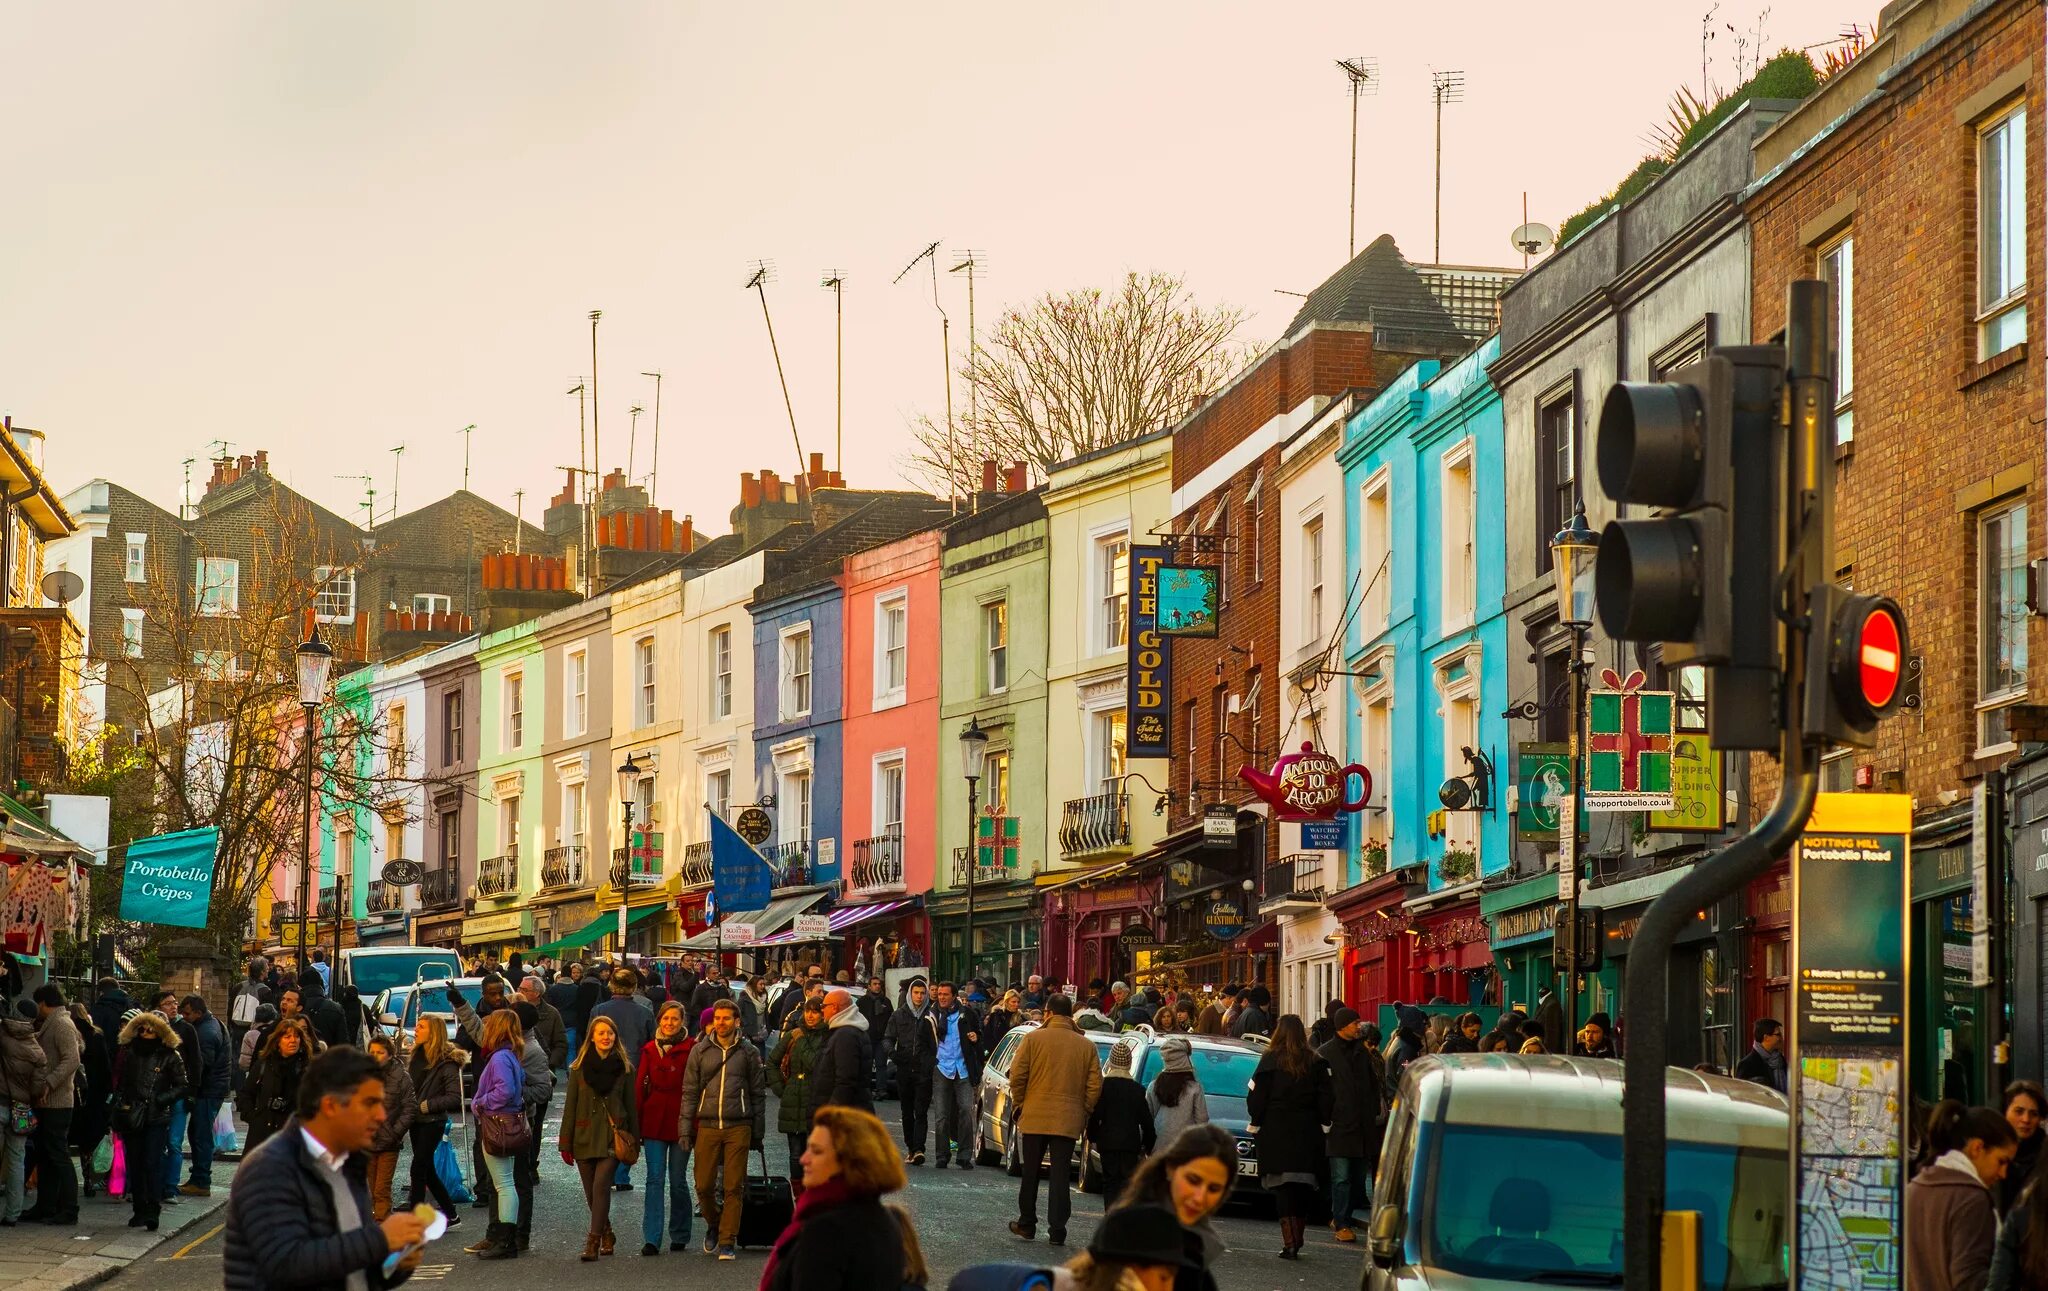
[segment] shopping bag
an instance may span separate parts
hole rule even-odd
[[[109,1197],[117,1197],[125,1194],[126,1172],[125,1154],[122,1141],[116,1136],[113,1140],[113,1146],[108,1177],[107,1190]]]
[[[218,1154],[231,1154],[240,1152],[239,1136],[231,1106],[223,1103],[216,1116],[213,1127],[214,1137],[214,1151]]]
[[[459,1156],[452,1142],[444,1137],[435,1149],[434,1164],[436,1172],[449,1194],[451,1200],[458,1204],[464,1204],[475,1200],[463,1176]]]

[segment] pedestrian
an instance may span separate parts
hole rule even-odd
[[[174,1110],[183,1099],[188,1083],[180,1052],[183,1043],[169,1021],[158,1012],[137,1012],[122,1028],[116,1062],[112,1119],[128,1160],[137,1164],[130,1169],[126,1192],[132,1208],[129,1226],[157,1231],[161,1206],[166,1193],[162,1164],[168,1152]]]
[[[382,1071],[372,1057],[351,1047],[337,1047],[318,1056],[307,1067],[294,1116],[281,1132],[247,1155],[232,1180],[225,1224],[224,1285],[228,1291],[264,1291],[284,1287],[358,1291],[382,1291],[418,1267],[426,1226],[409,1210],[394,1211],[380,1222],[370,1220],[368,1189],[343,1169],[352,1154],[369,1150],[384,1114]],[[384,1272],[388,1258],[400,1257],[392,1275]]]
[[[316,947],[311,952],[311,962],[309,970],[318,976],[320,989],[325,993],[332,995],[332,984],[331,967],[327,961],[326,950]]]
[[[1101,1033],[1114,1033],[1117,1029],[1117,1024],[1113,1018],[1099,1006],[1097,1001],[1092,995],[1071,1016],[1076,1029],[1083,1031]]]
[[[1410,1005],[1397,1005],[1395,1011],[1397,1026],[1385,1052],[1386,1083],[1384,1090],[1388,1106],[1396,1100],[1401,1079],[1408,1065],[1426,1053],[1422,1036],[1428,1025],[1428,1017],[1421,1008]]]
[[[924,1020],[933,1032],[932,1106],[933,1114],[931,1129],[937,1169],[947,1168],[949,1155],[955,1157],[961,1169],[974,1169],[974,1147],[978,1102],[978,1088],[983,1052],[979,1044],[980,1017],[974,1009],[957,998],[955,985],[942,981],[933,988],[933,1006]]]
[[[535,1010],[536,1024],[523,1030],[542,1047],[552,1071],[566,1068],[569,1050],[565,1020],[559,1010],[547,1001],[545,987],[538,976],[529,973],[520,981],[518,995]]]
[[[1914,1291],[1976,1291],[1987,1283],[1998,1233],[1996,1194],[2017,1148],[2016,1136],[2004,1117],[1993,1109],[1980,1107],[1964,1110],[1953,1126],[1962,1146],[1948,1149],[1908,1184],[1906,1191],[1906,1249],[1905,1286]]]
[[[42,1075],[48,1061],[29,1018],[15,1015],[11,1003],[6,1016],[0,1018],[0,1112],[6,1116],[0,1123],[0,1226],[15,1227],[21,1216],[25,1198],[27,1149],[34,1105],[42,1090]],[[32,1015],[34,1005],[24,1001]]]
[[[184,1022],[191,1029],[196,1043],[193,1054],[198,1073],[194,1079],[189,1111],[187,1144],[191,1160],[191,1177],[176,1190],[188,1196],[211,1196],[211,1169],[214,1150],[215,1120],[232,1087],[232,1066],[227,1028],[208,1010],[204,998],[196,993],[185,996],[177,1006]],[[173,1143],[171,1156],[175,1170],[177,1144]]]
[[[1283,1239],[1281,1259],[1297,1259],[1303,1247],[1307,1216],[1315,1205],[1319,1169],[1325,1161],[1323,1127],[1333,1123],[1334,1101],[1329,1064],[1309,1046],[1299,1016],[1283,1015],[1274,1027],[1272,1042],[1258,1062],[1247,1095],[1248,1126],[1254,1138],[1261,1185],[1275,1198]]]
[[[747,1153],[764,1142],[766,1068],[757,1050],[739,1034],[739,1010],[729,997],[713,1006],[711,1022],[686,1061],[681,1098],[681,1131],[694,1150],[698,1209],[706,1226],[704,1249],[722,1261],[734,1260],[744,1197]],[[856,1067],[855,1076],[864,1091],[864,1068]],[[848,1001],[846,1012],[857,1018]]]
[[[1456,1017],[1451,1031],[1445,1038],[1438,1052],[1448,1054],[1479,1052],[1479,1041],[1483,1028],[1483,1021],[1476,1012],[1467,1012]]]
[[[1010,987],[986,1010],[982,1021],[980,1047],[984,1055],[991,1054],[1004,1036],[1023,1019],[1021,996],[1016,987]]]
[[[868,1092],[867,1077],[871,1061],[871,1042],[867,1032],[867,1020],[857,1009],[849,992],[843,989],[833,989],[825,993],[823,1012],[829,1032],[813,1077],[817,1089],[812,1095],[818,1106],[831,1105],[848,1106],[872,1113],[874,1104]]]
[[[765,1049],[769,1038],[767,1034],[767,1017],[769,1002],[765,977],[757,974],[748,978],[746,985],[737,998],[741,1011],[742,1035],[759,1049]]]
[[[703,975],[693,988],[687,999],[687,1019],[696,1019],[722,999],[731,1000],[731,994],[724,984],[724,975],[721,967],[713,964]],[[700,1029],[692,1029],[694,1034]]]
[[[880,1099],[883,1094],[887,1053],[883,1038],[888,1035],[894,1009],[889,1003],[882,977],[871,977],[863,994],[856,1005],[868,1023],[871,1052],[870,1092],[873,1098]]]
[[[1242,1038],[1248,1035],[1264,1036],[1272,1033],[1275,1023],[1269,1009],[1271,1002],[1271,993],[1263,984],[1249,989],[1247,993],[1247,1005],[1240,1013],[1232,1025],[1230,1033],[1233,1037]]]
[[[31,1220],[56,1225],[75,1225],[78,1217],[78,1185],[69,1154],[69,1130],[76,1107],[75,1081],[82,1068],[82,1041],[66,1007],[62,989],[48,981],[33,992],[38,1017],[37,1038],[47,1058],[36,1115],[37,1124],[31,1145],[38,1184],[36,1205],[24,1214]]]
[[[812,1116],[818,1106],[812,1077],[827,1036],[821,1000],[805,1001],[795,1016],[800,1023],[781,1032],[767,1060],[767,1079],[778,1098],[778,1130],[784,1134],[794,1177],[808,1137]],[[800,1176],[794,1188],[801,1194]]]
[[[525,1038],[516,1015],[508,1008],[499,1008],[484,1019],[479,1051],[483,1059],[472,1101],[483,1162],[493,1184],[494,1218],[483,1237],[464,1250],[487,1260],[516,1258],[519,1221],[519,1162],[529,1140],[530,1126],[526,1116],[524,1050]],[[505,1120],[488,1118],[513,1118],[518,1124],[514,1131],[503,1130]]]
[[[1787,1062],[1783,1050],[1783,1024],[1775,1018],[1765,1017],[1757,1020],[1753,1027],[1753,1047],[1736,1065],[1735,1074],[1737,1078],[1774,1089],[1783,1094],[1788,1092]]]
[[[915,976],[906,984],[903,1003],[891,1013],[886,1043],[895,1067],[907,1164],[917,1166],[926,1163],[925,1147],[931,1098],[936,1036],[926,1019],[930,1008],[926,981]]]
[[[577,1009],[577,1001],[584,968],[579,960],[568,964],[565,971],[558,972],[543,994],[546,1002],[556,1009],[563,1019],[566,1040],[569,1051],[573,1053],[580,1041],[581,1023]]]
[[[415,1027],[414,1042],[407,1068],[416,1101],[417,1114],[409,1130],[411,1155],[407,1209],[415,1207],[430,1195],[451,1227],[461,1222],[457,1208],[437,1168],[436,1155],[448,1132],[448,1116],[461,1110],[463,1092],[462,1069],[467,1055],[449,1042],[445,1023],[438,1017],[422,1014]]]
[[[593,1013],[583,1047],[571,1065],[558,1146],[563,1162],[576,1166],[588,1208],[588,1226],[581,1260],[589,1263],[614,1252],[616,1240],[609,1217],[613,1175],[620,1160],[637,1156],[639,1133],[632,1070],[612,1016]]]
[[[179,1054],[186,1081],[172,1107],[172,1115],[164,1151],[158,1160],[158,1167],[162,1175],[161,1196],[165,1205],[180,1204],[180,1176],[192,1107],[197,1098],[199,1080],[203,1075],[196,1030],[181,1014],[179,997],[174,991],[160,991],[152,998],[151,1007],[169,1023],[179,1040]]]
[[[307,1019],[315,1036],[321,1041],[323,1047],[348,1043],[350,1039],[342,1009],[326,993],[324,975],[309,967],[299,977],[299,1010]]]
[[[1121,1198],[1114,1201],[1113,1210],[1153,1204],[1170,1210],[1184,1229],[1189,1266],[1178,1273],[1172,1284],[1176,1291],[1217,1291],[1212,1269],[1226,1249],[1211,1220],[1229,1198],[1235,1180],[1238,1155],[1233,1137],[1215,1124],[1202,1124],[1181,1131],[1141,1164]]]
[[[1146,1100],[1153,1119],[1155,1144],[1168,1142],[1187,1126],[1208,1123],[1209,1113],[1206,1096],[1192,1065],[1191,1046],[1186,1039],[1173,1035],[1158,1044],[1163,1066],[1146,1091]]]
[[[534,1036],[534,1028],[539,1022],[538,1009],[524,997],[514,998],[511,1008],[523,1039],[520,1055],[523,1073],[522,1107],[527,1123],[526,1148],[515,1155],[514,1177],[518,1200],[518,1214],[515,1243],[518,1252],[530,1249],[531,1229],[534,1216],[534,1192],[539,1180],[539,1160],[547,1113],[557,1078],[549,1055]]]
[[[1590,1015],[1575,1040],[1572,1052],[1574,1056],[1601,1058],[1616,1058],[1618,1054],[1613,1041],[1613,1025],[1610,1015],[1604,1012],[1596,1012]]]
[[[383,1088],[384,1115],[365,1150],[368,1158],[367,1178],[373,1219],[380,1223],[391,1212],[393,1187],[400,1150],[417,1115],[414,1090],[405,1064],[398,1059],[393,1042],[385,1036],[375,1035],[366,1042],[365,1050],[378,1065]]]
[[[254,1022],[244,1033],[239,1045],[237,1093],[243,1088],[249,1075],[253,1069],[260,1046],[269,1030],[279,1019],[280,1015],[276,1005],[265,1003],[258,1006]]]
[[[266,962],[262,956],[256,956],[247,962],[245,977],[236,983],[229,993],[227,1026],[231,1052],[238,1052],[247,1033],[256,1024],[257,1012],[264,1002]],[[244,1070],[238,1065],[231,1076],[232,1087],[239,1089]]]
[[[653,1030],[654,1017],[650,1004],[639,994],[640,976],[634,969],[622,966],[612,973],[608,982],[609,998],[593,1007],[590,1014],[591,1019],[603,1016],[614,1024],[615,1038],[628,1062],[643,1049]],[[629,1162],[616,1160],[613,1173],[613,1189],[620,1191],[632,1191]],[[689,1012],[686,1017],[696,1017],[696,1012]]]
[[[1989,1273],[1988,1291],[2029,1291],[2048,1286],[2048,1204],[2039,1188],[2029,1185],[2023,1189],[2018,1203],[2000,1226]]]
[[[112,976],[103,976],[98,982],[95,1000],[89,1011],[95,1024],[104,1035],[116,1041],[128,1015],[138,1004],[121,987],[119,979]]]
[[[1017,1130],[1021,1143],[1022,1178],[1019,1191],[1019,1218],[1008,1225],[1012,1233],[1027,1240],[1035,1239],[1039,1174],[1046,1152],[1052,1153],[1047,1204],[1049,1242],[1064,1245],[1071,1202],[1069,1184],[1075,1141],[1083,1134],[1100,1094],[1102,1078],[1094,1044],[1075,1025],[1072,999],[1055,995],[1049,1002],[1044,1025],[1025,1037],[1014,1052],[1008,1074],[1011,1100],[1017,1108]]]
[[[242,1094],[242,1115],[247,1125],[246,1148],[252,1148],[277,1131],[292,1117],[303,1075],[314,1053],[310,1030],[303,1018],[284,1019],[272,1028]],[[132,1163],[128,1173],[135,1174]]]
[[[901,1225],[905,1221],[884,1208],[880,1199],[907,1186],[904,1166],[893,1149],[886,1126],[870,1112],[834,1105],[819,1109],[800,1162],[804,1188],[789,1224],[774,1243],[759,1283],[760,1291],[889,1291],[904,1286],[905,1262]]]
[[[1108,1200],[1120,1195],[1139,1162],[1155,1148],[1157,1134],[1154,1116],[1148,1104],[1147,1092],[1132,1076],[1133,1047],[1127,1040],[1119,1040],[1111,1049],[1097,1099],[1087,1122],[1088,1140],[1100,1157],[1101,1193]]]
[[[2048,1135],[2044,1130],[2044,1117],[2048,1117],[2048,1094],[2038,1082],[2019,1080],[2007,1085],[2002,1096],[2003,1114],[2013,1129],[2018,1141],[2016,1153],[1999,1191],[2000,1216],[2008,1215],[2018,1201],[2020,1193],[2035,1176]]]
[[[78,1156],[82,1195],[89,1198],[98,1195],[99,1187],[93,1176],[93,1160],[100,1144],[108,1135],[112,1080],[112,1050],[109,1037],[99,1029],[82,1003],[73,1001],[67,1007],[80,1039],[81,1066],[86,1082],[84,1098],[75,1109],[67,1141],[68,1148]],[[35,1006],[25,999],[21,1005],[31,1017]]]
[[[1364,1041],[1358,1012],[1341,1005],[1329,1019],[1335,1033],[1317,1052],[1330,1070],[1331,1110],[1323,1140],[1329,1168],[1331,1227],[1338,1242],[1354,1243],[1357,1214],[1370,1211],[1372,1171],[1378,1160],[1385,1104],[1383,1084],[1376,1062],[1377,1054]]]
[[[643,1256],[658,1256],[666,1226],[670,1252],[686,1251],[690,1241],[693,1216],[688,1168],[689,1144],[680,1139],[680,1114],[685,1065],[694,1045],[686,1027],[682,1005],[671,999],[659,1008],[654,1036],[643,1046],[635,1077],[636,1118],[647,1160],[647,1187],[643,1196]]]
[[[1318,1050],[1335,1036],[1336,1029],[1333,1023],[1334,1017],[1338,1011],[1346,1006],[1342,1000],[1333,999],[1327,1002],[1322,1016],[1309,1028],[1308,1037],[1310,1046]]]

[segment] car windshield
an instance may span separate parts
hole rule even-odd
[[[1244,1100],[1260,1057],[1258,1053],[1232,1048],[1191,1047],[1190,1059],[1204,1094],[1211,1100],[1218,1098]],[[1162,1069],[1164,1059],[1156,1046],[1147,1050],[1138,1075],[1139,1082],[1147,1088]]]
[[[1423,1264],[1468,1277],[1538,1283],[1621,1284],[1623,1211],[1622,1138],[1612,1135],[1453,1124],[1445,1127],[1432,1168],[1435,1196],[1421,1203]],[[1714,1291],[1749,1291],[1786,1285],[1787,1155],[1783,1149],[1751,1148],[1673,1141],[1668,1147],[1669,1209],[1700,1212],[1704,1287]]]
[[[452,953],[442,950],[422,949],[417,951],[372,954],[360,953],[349,955],[348,977],[362,998],[373,999],[383,990],[403,985],[409,987],[419,978],[422,968],[428,978],[446,977],[458,966]]]

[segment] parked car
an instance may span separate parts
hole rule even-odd
[[[1362,1291],[1426,1291],[1431,1287],[1494,1291],[1539,1284],[1622,1285],[1622,1064],[1617,1061],[1503,1054],[1431,1056],[1408,1067],[1390,1116],[1376,1181]],[[1702,1287],[1715,1291],[1753,1291],[1786,1285],[1787,1238],[1793,1219],[1788,1184],[1788,1117],[1784,1097],[1759,1085],[1673,1068],[1667,1071],[1669,1209],[1701,1213]]]
[[[422,1014],[439,1018],[448,1028],[451,1038],[460,1039],[453,1009],[445,998],[450,979],[440,979],[389,986],[378,994],[373,1005],[365,1014],[365,1025],[393,1040],[401,1056],[409,1056],[413,1042],[414,1030]],[[453,983],[473,1005],[481,998],[482,979],[477,977],[453,978]]]

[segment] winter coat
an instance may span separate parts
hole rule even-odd
[[[686,1063],[695,1043],[685,1033],[673,1044],[664,1047],[658,1039],[652,1039],[643,1047],[635,1074],[635,1092],[637,1119],[644,1139],[667,1143],[676,1142],[680,1129],[680,1115]]]
[[[116,1127],[126,1135],[146,1127],[169,1126],[175,1105],[183,1098],[187,1083],[184,1064],[179,1053],[181,1042],[172,1026],[157,1013],[144,1012],[125,1025],[120,1035],[121,1053],[117,1068],[114,1090],[115,1104],[133,1109],[126,1117],[116,1114]]]
[[[32,1105],[41,1089],[43,1071],[47,1064],[47,1058],[30,1023],[23,1019],[10,1017],[0,1023],[0,1100]]]
[[[580,983],[569,979],[566,974],[559,977],[545,989],[543,1000],[556,1010],[563,1019],[565,1027],[576,1026],[576,999]]]
[[[1445,1039],[1438,1052],[1444,1054],[1478,1053],[1478,1040],[1465,1037],[1461,1032],[1454,1032]]]
[[[1086,1130],[1090,1116],[1100,1096],[1102,1076],[1095,1044],[1080,1033],[1073,1021],[1056,1014],[1048,1017],[1044,1025],[1025,1037],[1014,1053],[1008,1075],[1011,1099],[1018,1109],[1018,1133],[1078,1139]]]
[[[1098,1151],[1150,1154],[1155,1146],[1156,1130],[1144,1088],[1128,1076],[1108,1076],[1101,1079],[1099,1096],[1087,1122],[1087,1136]]]
[[[1788,1080],[1788,1065],[1780,1052],[1775,1063],[1759,1046],[1754,1045],[1737,1063],[1734,1073],[1736,1078],[1786,1093]],[[2023,1185],[2027,1176],[2021,1176],[2019,1182]],[[2039,1151],[2037,1134],[2035,1153]]]
[[[289,1058],[279,1053],[259,1057],[256,1069],[245,1083],[241,1095],[241,1107],[252,1138],[260,1139],[274,1133],[289,1119],[295,1115],[300,1082],[312,1055],[303,1046],[298,1054]]]
[[[550,1103],[555,1083],[554,1069],[547,1054],[532,1034],[526,1034],[520,1058],[523,1071],[523,1107],[529,1112],[546,1108]]]
[[[699,1038],[685,1062],[680,1099],[680,1132],[685,1142],[694,1142],[699,1127],[723,1129],[750,1125],[757,1142],[765,1124],[765,1070],[758,1051],[748,1041],[737,1037],[728,1049],[707,1036]]]
[[[599,1096],[585,1078],[581,1058],[569,1071],[568,1088],[561,1120],[559,1147],[579,1160],[611,1158],[614,1152],[613,1135],[615,1130],[638,1136],[639,1124],[634,1094],[634,1074],[629,1065],[607,1095]]]
[[[928,1008],[923,1022],[932,1035],[932,1071],[935,1079],[937,1074],[938,1049],[944,1037],[944,1028],[955,1028],[960,1053],[968,1078],[978,1086],[987,1052],[982,1043],[980,1015],[973,1007],[956,1003],[953,1013],[957,1023],[936,1007]]]
[[[711,1008],[722,999],[731,1000],[731,993],[725,986],[705,980],[696,984],[687,998],[685,1010],[686,1024],[693,1035],[701,1029],[698,1021],[706,1010]]]
[[[1250,1004],[1242,1011],[1228,1029],[1231,1036],[1240,1038],[1247,1034],[1270,1035],[1274,1024],[1272,1016],[1268,1011],[1255,1004]]]
[[[346,1021],[340,1006],[324,994],[316,992],[310,993],[301,987],[301,1013],[307,1020],[317,1038],[326,1046],[345,1044],[350,1042]]]
[[[1146,1101],[1153,1118],[1155,1143],[1168,1143],[1182,1130],[1189,1126],[1209,1123],[1210,1116],[1205,1093],[1197,1078],[1184,1089],[1177,1104],[1168,1107],[1159,1100],[1157,1076],[1146,1092]]]
[[[2048,1131],[2038,1130],[2033,1136],[2020,1140],[2016,1153],[1998,1190],[1998,1202],[2001,1216],[2011,1212],[2025,1187],[2034,1177],[2043,1153],[2044,1143],[2048,1143]]]
[[[856,1006],[869,1023],[870,1037],[878,1038],[886,1034],[894,1011],[884,992],[865,992],[856,1001]]]
[[[904,1284],[904,1256],[900,1231],[893,1215],[874,1196],[854,1196],[841,1203],[806,1213],[789,1242],[776,1251],[774,1268],[761,1284],[761,1291],[895,1291]]]
[[[69,1136],[70,1144],[81,1149],[97,1146],[108,1135],[113,1075],[112,1055],[105,1035],[96,1029],[88,1031],[80,1029],[81,1066],[86,1078],[85,1103],[74,1109]]]
[[[1989,1272],[1988,1291],[2021,1291],[2028,1286],[2022,1267],[2023,1246],[2030,1218],[2031,1201],[2024,1201],[2015,1207],[2000,1226]]]
[[[814,1028],[797,1028],[781,1032],[768,1059],[767,1080],[779,1099],[777,1125],[783,1134],[804,1134],[818,1105],[811,1079],[826,1042],[826,1027]]]
[[[1118,1029],[1115,1021],[1100,1010],[1092,1007],[1084,1007],[1076,1011],[1072,1019],[1074,1026],[1079,1030],[1094,1032],[1114,1033]]]
[[[613,996],[593,1008],[590,1015],[592,1023],[598,1017],[607,1018],[613,1023],[621,1052],[628,1055],[637,1054],[651,1037],[654,1030],[654,1021],[650,1008],[633,996]]]
[[[424,1117],[445,1117],[460,1111],[463,1097],[461,1070],[465,1060],[460,1051],[450,1048],[444,1052],[442,1059],[430,1069],[426,1068],[422,1057],[417,1050],[409,1061],[409,1073],[413,1083],[417,1106],[424,1104]]]
[[[740,1034],[761,1049],[766,1038],[765,1016],[766,1012],[765,998],[758,998],[750,991],[743,991],[735,998],[740,1010]]]
[[[565,1021],[576,1030],[580,1042],[587,1034],[588,1019],[592,1011],[608,998],[607,989],[595,974],[586,974],[576,985],[572,1008],[565,1013]]]
[[[372,1153],[394,1152],[405,1143],[408,1131],[417,1115],[417,1100],[406,1063],[395,1055],[383,1066],[385,1120],[375,1132],[370,1149]]]
[[[264,1291],[287,1286],[299,1291],[344,1291],[350,1273],[364,1271],[371,1291],[381,1291],[407,1280],[406,1271],[385,1279],[381,1266],[391,1251],[380,1227],[371,1221],[372,1209],[366,1186],[344,1170],[339,1177],[350,1190],[361,1221],[354,1229],[341,1233],[326,1168],[313,1158],[293,1118],[267,1141],[249,1152],[234,1176],[225,1222],[224,1277],[225,1291]]]
[[[479,1075],[471,1105],[479,1111],[500,1112],[521,1112],[525,1111],[524,1068],[519,1054],[502,1047],[490,1053]]]
[[[53,1109],[72,1109],[75,1101],[74,1081],[82,1065],[82,1044],[78,1031],[68,1013],[59,1009],[38,1023],[37,1036],[48,1061],[43,1072],[41,1106]]]
[[[832,1018],[827,1027],[828,1034],[810,1079],[813,1087],[810,1096],[813,1108],[828,1105],[848,1106],[871,1112],[875,1109],[870,1092],[871,1052],[866,1019],[856,1009],[850,1008]]]
[[[204,1099],[225,1100],[231,1090],[230,1044],[226,1027],[211,1012],[204,1012],[196,1024],[191,1024],[196,1042],[196,1055],[199,1068],[197,1096]]]
[[[1386,1069],[1384,1089],[1387,1103],[1391,1105],[1398,1097],[1400,1082],[1408,1064],[1426,1053],[1419,1030],[1404,1025],[1396,1029],[1394,1041],[1386,1056]]]
[[[1905,1285],[1913,1291],[1982,1291],[1986,1286],[1999,1229],[1993,1195],[1973,1170],[1966,1172],[1938,1163],[1916,1175],[1906,1188],[1906,1219],[1907,1229]]]
[[[907,1001],[893,1009],[888,1018],[885,1032],[887,1049],[901,1077],[912,1076],[919,1080],[928,1079],[935,1060],[935,1033],[925,1020],[933,1008],[928,999],[921,1010],[910,1005]]]
[[[1329,1064],[1319,1056],[1312,1056],[1307,1071],[1299,1076],[1286,1071],[1270,1053],[1260,1060],[1247,1095],[1248,1120],[1258,1128],[1254,1136],[1260,1177],[1298,1173],[1317,1175],[1325,1162],[1323,1126],[1333,1123],[1333,1094]]]
[[[985,1015],[981,1024],[979,1048],[984,1057],[993,1052],[1002,1039],[1020,1020],[1020,1014],[993,1006]]]
[[[103,1035],[115,1038],[122,1029],[124,1017],[128,1011],[138,1007],[135,1001],[117,985],[110,990],[100,995],[88,1009],[88,1014]]]
[[[203,1058],[199,1050],[199,1041],[196,1028],[179,1016],[174,1016],[166,1020],[179,1040],[179,1050],[185,1078],[180,1098],[188,1100],[197,1098],[204,1077]]]
[[[1316,1051],[1329,1067],[1332,1098],[1324,1149],[1330,1158],[1365,1159],[1370,1164],[1378,1159],[1384,1107],[1384,1092],[1373,1052],[1362,1040],[1346,1040],[1337,1036]]]
[[[560,1011],[544,1000],[536,1006],[538,1019],[529,1036],[539,1043],[551,1068],[565,1067],[569,1059],[566,1024]]]

